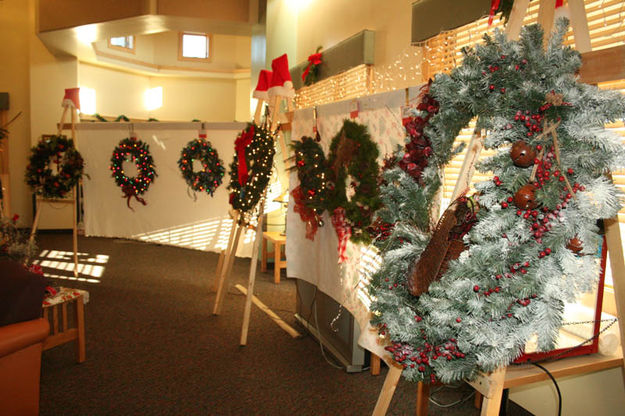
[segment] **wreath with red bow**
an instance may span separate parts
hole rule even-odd
[[[322,63],[321,56],[322,58],[322,53],[318,52],[321,50],[321,46],[319,46],[316,51],[316,53],[312,54],[308,57],[308,64],[302,74],[302,78],[304,85],[308,86],[313,84],[317,81],[319,73],[319,68]]]
[[[35,194],[48,198],[62,198],[77,185],[83,174],[84,162],[82,157],[74,145],[73,140],[63,136],[53,136],[40,140],[36,147],[32,147],[29,162],[26,168],[25,179]],[[52,165],[55,164],[57,173],[53,174]]]
[[[264,127],[251,124],[237,137],[235,144],[235,152],[233,161],[230,166],[231,181],[228,187],[230,191],[230,203],[234,209],[244,213],[253,210],[259,201],[269,182],[271,175],[273,159],[275,153],[273,137],[269,130]]]
[[[155,169],[154,162],[147,143],[135,138],[125,138],[119,142],[118,146],[114,150],[112,155],[110,168],[115,182],[123,191],[123,197],[127,199],[127,206],[131,209],[130,203],[132,196],[143,205],[148,204],[145,200],[139,196],[145,193],[157,175]],[[128,161],[136,164],[138,175],[135,177],[130,177],[125,174],[123,168],[123,163]]]

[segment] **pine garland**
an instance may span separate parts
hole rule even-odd
[[[212,147],[211,143],[204,138],[201,137],[188,142],[186,146],[181,151],[181,155],[178,161],[178,166],[185,181],[192,190],[198,192],[206,192],[212,196],[217,187],[221,185],[225,170],[216,150]],[[193,161],[198,160],[202,165],[202,169],[194,172]]]
[[[29,163],[26,168],[25,179],[35,194],[40,195],[45,198],[62,198],[78,184],[83,174],[84,162],[82,157],[74,145],[73,141],[64,136],[52,136],[40,140],[38,144],[32,148]],[[56,164],[58,173],[53,175],[51,167],[52,163]]]
[[[333,212],[338,208],[344,208],[347,223],[351,229],[351,241],[358,243],[371,243],[371,238],[368,229],[372,222],[374,213],[381,205],[377,181],[379,171],[379,167],[376,161],[379,155],[379,151],[376,144],[372,140],[365,126],[345,119],[342,129],[332,140],[328,160],[328,211]],[[352,194],[350,199],[347,194],[348,190]],[[346,183],[349,178],[350,184]]]
[[[453,140],[471,118],[478,116],[478,127],[489,130],[484,147],[496,150],[496,154],[478,166],[479,171],[495,173],[492,180],[478,184],[480,210],[477,214],[478,222],[464,238],[467,248],[439,280],[431,284],[428,292],[415,298],[406,288],[407,279],[430,239],[430,235],[421,224],[433,187],[421,188],[401,169],[393,169],[385,173],[386,184],[382,189],[385,220],[394,224],[392,236],[383,246],[383,264],[372,280],[370,290],[375,299],[372,308],[380,334],[389,341],[388,351],[404,368],[403,375],[413,381],[451,381],[475,378],[480,371],[488,372],[509,363],[519,356],[531,335],[537,335],[539,350],[552,350],[562,321],[564,302],[573,301],[576,295],[592,288],[599,273],[593,255],[600,241],[596,220],[615,216],[620,208],[617,190],[604,174],[622,166],[625,156],[619,137],[604,130],[604,123],[625,117],[625,98],[617,92],[604,91],[576,82],[575,74],[581,63],[579,54],[561,43],[568,24],[564,19],[558,22],[557,31],[544,52],[541,27],[535,25],[523,28],[520,41],[507,41],[499,30],[493,38],[485,35],[485,44],[465,51],[464,63],[449,75],[437,75],[430,91],[441,106],[424,130],[432,142],[433,153],[428,166],[423,172],[423,183],[439,180],[437,171],[453,156]],[[511,146],[519,141],[527,143],[521,153],[535,151],[536,157],[528,167],[519,162],[518,154],[511,155]]]
[[[244,213],[251,211],[255,208],[259,201],[269,182],[271,175],[273,159],[275,153],[273,136],[268,129],[263,126],[259,126],[251,124],[240,134],[237,140],[241,139],[242,135],[252,133],[253,136],[250,143],[244,149],[245,160],[248,172],[244,182],[240,174],[239,159],[238,153],[235,148],[234,159],[230,166],[230,173],[231,179],[228,188],[231,191],[230,196],[230,203],[234,209]]]

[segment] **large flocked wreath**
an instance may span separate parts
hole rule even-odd
[[[235,141],[235,152],[233,161],[230,166],[230,173],[231,179],[228,188],[230,192],[230,203],[234,209],[244,213],[251,212],[259,202],[270,180],[274,155],[275,153],[273,136],[266,127],[252,124],[242,131]]]
[[[393,359],[404,367],[403,375],[412,381],[451,381],[475,378],[480,371],[488,372],[510,363],[521,354],[530,336],[537,334],[539,350],[552,350],[561,324],[564,305],[581,292],[591,290],[599,273],[594,255],[600,240],[596,220],[615,216],[620,207],[617,190],[605,174],[623,165],[624,151],[618,136],[605,130],[603,124],[625,116],[625,98],[617,92],[604,91],[575,81],[581,63],[580,54],[561,43],[568,24],[560,19],[545,52],[541,27],[536,25],[523,28],[520,41],[508,41],[502,32],[484,38],[484,44],[465,51],[463,64],[447,75],[437,75],[429,93],[441,106],[422,128],[431,143],[432,153],[418,181],[399,165],[385,172],[382,196],[385,207],[378,213],[387,233],[376,241],[384,261],[371,282],[373,324],[378,326],[379,335],[387,340]],[[434,196],[440,188],[440,171],[453,155],[453,143],[460,130],[477,116],[478,128],[489,131],[484,146],[497,152],[477,167],[481,172],[493,172],[492,180],[478,183],[476,198],[461,197],[435,226],[428,221]],[[419,292],[419,265],[434,240],[451,250],[450,242],[441,236],[454,236],[455,254],[424,292]]]
[[[225,171],[223,163],[219,158],[217,151],[205,137],[201,137],[191,141],[181,150],[181,154],[178,161],[178,165],[182,175],[189,188],[196,192],[204,192],[208,193],[212,196],[217,187],[221,184]],[[196,159],[202,166],[200,170],[195,170],[193,164]]]
[[[82,157],[74,145],[73,140],[63,136],[52,136],[41,139],[37,145],[32,148],[25,175],[26,183],[30,186],[34,193],[45,198],[62,198],[78,184],[83,174],[84,162]]]
[[[116,185],[120,187],[123,193],[123,197],[127,199],[127,205],[131,210],[130,202],[133,197],[143,205],[147,204],[145,200],[140,196],[147,191],[157,175],[155,169],[154,161],[149,149],[149,144],[135,138],[126,138],[121,140],[114,150],[110,162],[110,168]],[[128,161],[135,164],[137,169],[138,174],[134,177],[130,177],[123,171],[123,163]]]

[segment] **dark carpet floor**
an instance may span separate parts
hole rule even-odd
[[[86,334],[87,360],[81,364],[75,363],[73,345],[66,344],[44,352],[42,363],[40,415],[370,415],[383,384],[386,368],[377,378],[366,372],[350,374],[329,365],[321,354],[318,342],[310,335],[294,340],[257,308],[253,306],[247,347],[239,347],[239,339],[245,298],[233,287],[226,295],[222,315],[212,316],[214,272],[218,254],[124,240],[80,237],[79,246],[81,264],[98,256],[104,269],[101,276],[85,276],[94,282],[53,279],[56,284],[89,290],[90,300],[86,307]],[[303,332],[294,319],[296,301],[294,280],[286,279],[275,286],[271,272],[257,274],[255,290],[258,297],[286,321]],[[434,396],[442,403],[451,403],[468,396],[464,403],[446,409],[430,403],[430,415],[478,415],[468,386],[462,385],[455,388],[444,388]],[[401,379],[388,412],[393,415],[414,415],[417,386]],[[60,254],[51,250],[71,252],[71,234],[39,233],[38,245],[48,257]],[[231,282],[246,285],[250,259],[236,259]],[[510,402],[509,416],[528,416],[527,412]],[[71,261],[71,255],[62,252],[56,267]],[[69,276],[69,272],[48,268],[46,272]]]

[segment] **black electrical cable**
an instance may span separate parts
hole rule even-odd
[[[556,389],[558,396],[558,416],[561,416],[562,400],[562,398],[560,390],[558,385],[555,379],[551,373],[544,367],[536,362],[534,362],[530,363],[544,371],[550,378],[552,381]]]

